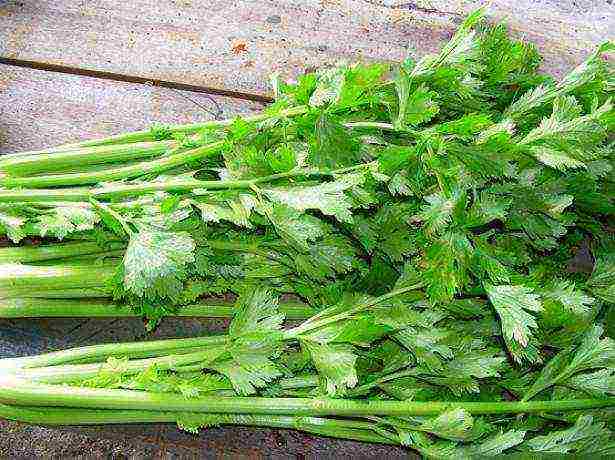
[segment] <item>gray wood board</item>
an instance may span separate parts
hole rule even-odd
[[[436,50],[452,33],[464,15],[483,2],[476,0],[419,0],[412,2],[389,0],[221,0],[129,1],[94,0],[86,2],[47,0],[31,2],[8,0],[0,3],[0,56],[64,65],[260,94],[268,93],[268,75],[274,71],[290,78],[308,69],[333,64],[341,60],[401,60],[409,45],[420,54]],[[613,36],[615,28],[615,12],[610,0],[493,0],[488,13],[492,21],[507,20],[514,34],[535,42],[545,56],[545,69],[557,74],[581,61],[597,43]]]
[[[132,130],[146,129],[154,123],[186,123],[212,119],[216,115],[223,118],[253,113],[262,110],[263,104],[231,98],[176,90],[146,85],[111,81],[88,77],[15,67],[0,64],[0,153],[44,148],[90,138],[102,137]]]

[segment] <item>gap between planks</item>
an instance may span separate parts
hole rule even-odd
[[[91,77],[106,80],[131,83],[143,84],[185,91],[215,95],[244,100],[267,103],[273,102],[273,98],[263,95],[245,92],[221,89],[166,80],[146,78],[137,76],[105,71],[94,70],[56,64],[34,61],[3,57],[0,56],[0,64],[37,70],[41,70],[73,75]]]

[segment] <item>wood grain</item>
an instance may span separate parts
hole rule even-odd
[[[48,147],[90,138],[101,137],[131,130],[145,129],[155,123],[185,123],[214,118],[214,114],[224,118],[240,114],[248,114],[262,109],[262,104],[223,97],[130,83],[114,82],[93,78],[0,65],[0,152],[7,153]]]
[[[405,54],[408,43],[421,54],[433,51],[450,35],[463,15],[482,2],[475,0],[311,0],[305,1],[239,0],[135,0],[128,2],[105,0],[74,2],[64,0],[10,1],[0,2],[0,56],[37,61],[261,94],[268,93],[268,74],[276,71],[289,78],[311,68],[332,64],[340,60],[400,60]],[[615,28],[615,13],[610,0],[493,0],[489,14],[493,21],[507,19],[514,33],[536,42],[545,56],[545,69],[558,74],[578,63],[596,44],[612,35]]]

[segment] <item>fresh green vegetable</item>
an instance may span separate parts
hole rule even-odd
[[[0,250],[0,316],[14,318],[52,316],[145,316],[151,328],[167,314],[234,317],[226,335],[145,343],[101,345],[0,362],[0,414],[17,420],[58,424],[173,421],[190,430],[221,424],[291,427],[316,434],[409,446],[430,458],[462,458],[503,454],[567,453],[598,457],[615,453],[611,424],[615,390],[614,294],[615,278],[615,226],[613,68],[603,55],[615,48],[607,42],[558,82],[538,72],[540,57],[532,45],[510,39],[504,27],[481,24],[482,9],[470,15],[440,53],[394,65],[371,64],[326,69],[300,77],[296,83],[276,82],[276,102],[256,117],[165,127],[57,148],[53,153],[33,152],[0,158],[0,229],[13,244]],[[303,320],[299,325],[283,327],[284,319]]]
[[[240,297],[227,335],[153,342],[99,345],[29,357],[0,360],[0,416],[32,423],[73,424],[177,422],[181,428],[193,432],[212,425],[231,424],[292,428],[322,435],[412,447],[428,457],[451,458],[511,452],[571,452],[600,455],[612,455],[615,445],[606,423],[615,400],[612,387],[596,381],[614,370],[615,344],[598,326],[591,327],[578,344],[557,353],[533,379],[522,378],[492,341],[484,336],[467,337],[439,345],[442,355],[447,347],[452,356],[437,367],[422,361],[404,337],[416,336],[417,322],[433,315],[414,295],[421,285],[399,285],[396,290],[378,297],[353,297],[325,310],[294,327],[282,329],[283,317],[272,294],[260,289]],[[503,399],[503,390],[525,395],[521,400]]]

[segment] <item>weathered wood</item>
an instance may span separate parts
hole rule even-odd
[[[268,92],[268,74],[277,72],[290,77],[311,68],[334,63],[339,60],[398,60],[403,57],[408,43],[421,54],[435,50],[452,32],[464,14],[482,2],[475,0],[436,0],[409,2],[402,0],[323,0],[319,1],[227,0],[180,0],[169,2],[142,0],[123,2],[104,0],[77,2],[50,0],[26,2],[8,0],[0,3],[0,56],[10,57],[234,90],[263,94]],[[555,1],[543,0],[493,0],[488,14],[494,20],[507,19],[515,33],[536,42],[545,56],[545,68],[557,74],[579,62],[596,44],[612,35],[615,28],[615,13],[610,0]]]
[[[146,129],[154,123],[187,123],[210,119],[216,114],[225,118],[240,114],[248,114],[262,109],[262,104],[225,97],[180,91],[144,85],[109,81],[92,78],[0,65],[0,152],[5,153],[44,148],[85,139],[106,136],[132,130]]]

